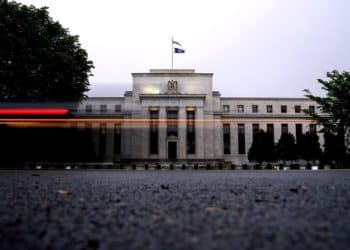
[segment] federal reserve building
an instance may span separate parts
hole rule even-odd
[[[254,135],[257,131],[262,130],[270,132],[273,136],[273,140],[277,143],[282,133],[292,133],[297,139],[300,134],[307,132],[317,133],[316,123],[302,111],[306,109],[313,111],[316,107],[315,103],[305,98],[289,98],[221,97],[220,92],[216,91],[213,85],[213,73],[198,73],[191,69],[152,69],[146,73],[132,73],[132,90],[126,91],[123,97],[93,97],[85,99],[72,112],[72,119],[77,121],[76,126],[82,129],[89,129],[94,128],[93,140],[96,153],[103,156],[103,162],[161,163],[198,164],[235,164],[240,165],[248,163],[248,151],[252,143]],[[322,146],[323,136],[319,136]]]

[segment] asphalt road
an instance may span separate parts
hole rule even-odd
[[[350,171],[193,171],[129,171],[0,171],[0,249],[174,249],[318,249],[350,249]]]

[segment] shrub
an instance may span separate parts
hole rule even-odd
[[[254,167],[255,170],[260,170],[261,169],[261,165],[257,164],[255,164]]]

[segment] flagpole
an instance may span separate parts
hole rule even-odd
[[[173,55],[174,51],[173,46],[173,37],[171,37],[171,69],[173,69]]]

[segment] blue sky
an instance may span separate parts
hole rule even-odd
[[[113,0],[88,1],[78,0],[20,0],[25,4],[32,4],[38,7],[47,6],[52,17],[70,30],[72,34],[79,34],[82,45],[88,52],[96,67],[90,80],[92,90],[89,95],[114,96],[120,95],[131,88],[131,72],[146,72],[151,68],[170,68],[171,37],[182,43],[186,53],[175,56],[174,67],[179,68],[194,68],[198,72],[214,72],[214,89],[220,91],[223,96],[258,96],[299,97],[303,95],[302,89],[308,88],[317,94],[322,93],[316,79],[325,77],[326,72],[334,69],[350,71],[350,1],[346,0],[235,0],[220,0],[212,1],[180,0],[176,1],[160,0]]]

